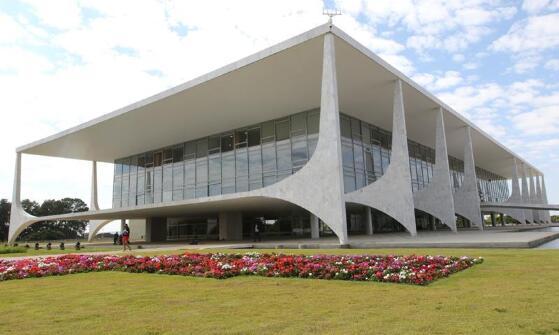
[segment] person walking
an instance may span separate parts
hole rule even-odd
[[[125,224],[121,235],[122,237],[123,252],[124,250],[125,252],[128,247],[128,250],[132,251],[130,245],[129,246],[129,241],[130,229],[127,224]]]

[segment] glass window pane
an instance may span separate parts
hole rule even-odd
[[[195,179],[196,173],[195,168],[196,168],[195,164],[195,160],[189,160],[185,162],[185,185],[194,185],[196,181]]]
[[[341,127],[341,135],[342,137],[351,138],[351,127],[350,120],[348,117],[342,116],[340,117]]]
[[[207,184],[208,180],[208,164],[207,159],[203,158],[198,158],[200,159],[196,159],[196,184]]]
[[[359,145],[354,144],[353,149],[354,149],[355,169],[363,171],[365,168],[364,164],[363,147]]]
[[[153,202],[156,203],[160,203],[162,199],[162,168],[160,167],[156,167],[158,168],[154,168],[154,171],[153,176],[154,174],[153,183]]]
[[[199,140],[196,143],[196,157],[198,158],[207,156],[208,152],[208,140],[206,137],[205,139]]]
[[[276,141],[280,141],[285,140],[289,138],[289,120],[287,119],[285,120],[276,121]]]
[[[235,131],[235,148],[242,148],[247,146],[247,142],[248,132],[245,130],[239,130]]]
[[[153,162],[154,166],[161,166],[162,162],[163,153],[160,150],[159,152],[155,152],[153,158]]]
[[[317,134],[319,131],[319,111],[312,111],[308,113],[307,123],[308,133],[309,134]]]
[[[260,145],[260,128],[253,128],[248,131],[248,146],[251,147],[255,146]]]
[[[209,182],[212,183],[217,183],[221,181],[221,157],[218,155],[211,155],[209,161]]]
[[[172,200],[172,182],[173,182],[172,178],[173,168],[172,164],[166,164],[163,168],[163,202],[173,201]]]
[[[292,165],[291,156],[291,152],[290,147],[288,142],[286,143],[281,143],[281,145],[278,141],[277,146],[277,163],[278,175],[285,172],[289,171],[289,175],[291,173]]]
[[[183,198],[184,176],[184,163],[182,162],[178,162],[180,163],[175,162],[173,166],[173,200],[182,200]]]
[[[209,154],[213,154],[218,153],[220,152],[221,142],[220,136],[210,136],[208,140],[208,150]]]
[[[184,153],[184,146],[182,145],[178,145],[180,146],[175,146],[173,150],[173,162],[179,162],[183,161]]]
[[[300,113],[295,115],[291,116],[291,132],[292,136],[295,136],[306,135],[306,113]]]
[[[232,193],[236,192],[235,191],[235,157],[233,152],[222,153],[222,194]]]
[[[262,124],[262,143],[273,141],[275,140],[275,126],[273,121],[271,121]]]
[[[351,144],[345,143],[346,142],[342,143],[342,150],[343,166],[346,167],[353,168],[354,160],[353,154],[353,150]]]
[[[170,149],[165,149],[163,152],[163,163],[166,164],[171,163],[173,160],[173,149],[168,148]]]
[[[292,159],[294,166],[300,166],[304,165],[308,158],[307,151],[307,144],[306,137],[304,136],[300,136],[292,138]]]
[[[233,134],[226,134],[221,136],[221,152],[227,152],[233,150]]]
[[[185,158],[195,157],[196,153],[196,143],[194,142],[187,142],[189,143],[185,143]]]

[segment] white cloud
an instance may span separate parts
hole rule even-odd
[[[559,59],[552,59],[554,60],[550,60],[545,63],[544,67],[547,69],[559,71]]]
[[[522,9],[530,14],[536,14],[542,11],[546,11],[555,10],[559,8],[559,0],[524,0],[522,4]]]
[[[366,1],[338,0],[335,5],[353,16],[365,16],[370,24],[375,25],[385,24],[392,29],[406,29],[411,35],[407,40],[407,46],[421,52],[431,48],[445,49],[449,51],[463,50],[469,45],[478,41],[492,31],[489,27],[493,23],[512,18],[516,12],[515,6],[501,5],[495,1],[484,0],[470,1],[445,1],[441,0],[425,1],[414,1],[410,0],[392,1],[385,0],[379,1]]]
[[[424,86],[430,90],[437,91],[450,88],[458,85],[464,81],[459,72],[455,71],[447,71],[441,75],[434,75],[426,73],[416,74],[411,78],[423,86]]]
[[[509,31],[492,43],[491,48],[496,51],[531,52],[553,48],[559,46],[559,25],[556,23],[559,22],[559,13],[555,13],[546,15],[530,17],[513,24]]]
[[[512,118],[516,128],[527,134],[533,135],[552,134],[556,134],[559,130],[559,105],[554,105],[550,106],[547,106],[535,109],[535,110],[519,114]]]
[[[31,6],[35,14],[40,20],[40,22],[50,27],[62,29],[78,28],[82,21],[81,9],[79,5],[76,1],[72,0],[42,1],[44,0],[21,0]]]
[[[465,60],[465,56],[462,54],[456,54],[452,56],[453,61],[458,62],[459,62],[459,63],[464,61]]]

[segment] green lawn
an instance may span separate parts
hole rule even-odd
[[[44,244],[41,245],[42,248],[38,250],[34,250],[32,243],[31,248],[27,249],[21,246],[15,247],[0,247],[0,258],[22,256],[32,256],[51,255],[60,254],[77,253],[100,252],[111,252],[118,251],[122,250],[122,246],[110,246],[104,247],[100,246],[90,247],[87,246],[79,251],[75,250],[74,244],[67,244],[65,250],[59,250],[58,244],[50,250],[46,249]],[[9,248],[19,250],[23,252],[15,252],[5,253],[1,252],[6,248]]]
[[[295,334],[306,333],[339,334],[559,334],[559,250],[401,249],[397,250],[295,250],[282,252],[307,253],[365,253],[432,254],[484,256],[484,263],[425,287],[369,282],[352,282],[303,279],[282,279],[255,277],[238,277],[221,280],[150,274],[137,274],[116,272],[79,274],[65,276],[0,282],[0,334],[13,333],[16,329],[18,334],[176,334],[202,333],[221,334]]]

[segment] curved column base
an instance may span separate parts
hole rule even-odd
[[[483,224],[481,218],[481,213],[479,197],[476,193],[460,191],[460,189],[455,192],[454,197],[454,202],[455,212],[461,216],[469,220],[471,224],[477,226],[481,230],[483,230]]]
[[[107,224],[115,220],[90,220],[88,225],[89,227],[89,231],[88,242],[91,242],[101,229],[102,228]]]
[[[414,204],[415,208],[422,211],[427,213],[440,220],[444,224],[450,228],[452,232],[457,232],[456,220],[453,201],[451,198],[437,199],[433,196],[429,200],[419,200],[414,194]],[[445,200],[449,199],[450,201]]]
[[[42,221],[40,219],[27,213],[21,208],[17,206],[12,205],[8,237],[8,244],[13,245],[16,241],[17,237],[28,227],[34,223]]]
[[[404,226],[413,237],[417,235],[415,218],[414,205],[410,182],[401,178],[396,178],[389,171],[379,179],[379,180],[360,189],[345,195],[345,202],[358,204],[376,209],[390,216]]]
[[[521,224],[525,224],[524,216],[524,212],[522,209],[506,208],[498,208],[484,207],[484,211],[490,212],[501,213],[511,217],[515,220]]]

